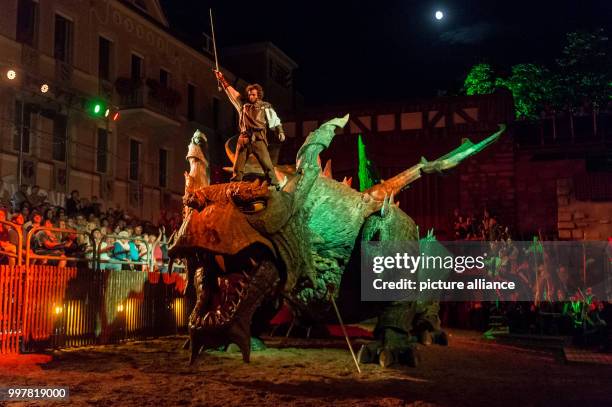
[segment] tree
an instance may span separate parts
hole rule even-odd
[[[556,61],[559,72],[560,89],[563,92],[559,95],[563,104],[570,110],[582,106],[588,106],[597,109],[612,100],[612,60],[609,41],[603,29],[593,32],[587,32],[583,31],[568,33],[566,37],[567,43],[562,52],[563,56]]]
[[[510,76],[506,78],[497,78],[496,85],[500,87],[504,87],[510,90],[513,96],[515,107],[515,112],[518,119],[523,119],[534,120],[539,118],[545,104],[550,104],[549,100],[554,84],[553,76],[549,70],[541,65],[533,64],[519,64],[512,66]]]
[[[464,81],[464,92],[468,95],[490,94],[494,92],[495,88],[494,72],[490,65],[485,63],[481,63],[473,66]]]

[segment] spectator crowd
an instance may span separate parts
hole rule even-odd
[[[576,343],[597,345],[600,351],[609,352],[611,345],[609,334],[609,326],[612,321],[612,307],[606,298],[598,298],[591,290],[591,285],[602,285],[606,280],[605,273],[611,270],[590,257],[583,248],[583,263],[576,265],[563,264],[559,259],[567,259],[558,252],[568,252],[568,246],[542,245],[542,235],[532,237],[529,247],[519,246],[512,238],[508,227],[502,225],[494,214],[485,209],[480,217],[463,214],[456,208],[452,219],[453,233],[453,240],[468,241],[481,241],[487,245],[488,258],[486,262],[490,280],[514,281],[524,291],[521,296],[517,291],[508,299],[499,298],[494,307],[505,316],[510,332],[523,333],[572,334]],[[612,258],[612,237],[607,244],[607,258]],[[516,300],[520,298],[534,298],[531,302]]]
[[[79,261],[93,261],[93,254],[98,252],[99,268],[105,270],[154,268],[164,272],[167,263],[167,243],[170,237],[167,233],[180,227],[181,218],[179,214],[170,215],[163,213],[159,224],[141,220],[118,208],[104,207],[104,203],[94,196],[89,200],[81,197],[77,190],[73,190],[67,198],[64,206],[56,206],[51,203],[37,185],[31,186],[24,184],[11,196],[4,189],[0,196],[0,221],[10,222],[14,225],[0,222],[0,264],[15,264],[17,249],[21,243],[22,252],[25,257],[28,233],[34,229],[29,246],[32,264],[52,264],[62,266]],[[16,229],[21,228],[21,235]],[[49,256],[42,258],[35,256]]]

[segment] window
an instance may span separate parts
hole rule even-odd
[[[219,107],[219,99],[213,96],[212,103],[213,124],[213,127],[216,131],[219,127],[219,112],[220,114]]]
[[[162,187],[166,187],[167,185],[167,175],[168,151],[164,149],[160,149],[159,152],[159,186]]]
[[[142,68],[143,62],[142,58],[137,55],[133,54],[132,53],[131,60],[131,78],[136,81],[140,80],[142,77]]]
[[[195,104],[196,102],[195,97],[196,89],[194,85],[190,84],[188,84],[187,95],[187,116],[188,120],[192,121],[195,120]]]
[[[53,141],[52,156],[53,160],[60,161],[66,161],[66,151],[67,129],[67,117],[63,115],[56,115],[53,120]]]
[[[102,128],[98,128],[97,135],[97,151],[96,170],[97,172],[106,173],[107,171],[107,165],[108,143],[108,133],[106,129]]]
[[[19,0],[17,14],[17,28],[16,37],[17,41],[24,43],[35,48],[37,40],[37,28],[38,4],[31,0]]]
[[[140,151],[141,143],[135,140],[130,140],[130,156],[129,179],[137,182],[139,179],[139,163]]]
[[[55,59],[68,63],[72,63],[73,30],[73,23],[69,20],[59,15],[55,15],[54,55]]]
[[[25,153],[29,153],[30,149],[30,137],[31,115],[31,107],[29,104],[25,104],[21,101],[16,101],[15,106],[15,117],[14,122],[15,124],[13,142],[13,149],[18,151],[21,149]]]
[[[107,39],[103,37],[99,37],[99,55],[98,74],[99,78],[109,81],[111,80],[111,60],[112,46],[112,42]]]
[[[169,87],[170,77],[170,73],[164,69],[160,69],[159,81],[161,85],[165,87]]]

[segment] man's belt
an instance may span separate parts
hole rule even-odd
[[[264,142],[266,142],[265,137],[265,133],[266,133],[265,129],[261,128],[249,128],[241,132],[241,135],[246,135],[252,143],[256,141],[256,135],[259,134],[263,134],[263,138]]]
[[[261,132],[265,131],[265,128],[255,128],[249,127],[242,131],[242,133],[253,134],[251,133],[257,132]]]

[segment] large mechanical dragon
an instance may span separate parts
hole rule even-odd
[[[258,335],[282,302],[287,303],[299,317],[316,321],[328,317],[330,294],[336,298],[346,320],[362,320],[368,317],[378,316],[373,343],[360,350],[360,362],[378,362],[383,366],[395,363],[417,364],[418,359],[414,345],[415,339],[443,344],[447,339],[439,324],[437,303],[398,302],[392,303],[361,302],[359,296],[360,250],[362,241],[419,241],[418,229],[412,219],[402,211],[394,201],[394,196],[422,175],[452,168],[465,158],[485,148],[499,137],[504,128],[476,145],[467,140],[457,149],[433,162],[425,160],[389,179],[363,192],[353,189],[348,182],[337,182],[321,169],[319,154],[330,145],[336,130],[347,124],[348,116],[328,121],[308,136],[297,154],[295,169],[278,174],[287,181],[280,190],[268,187],[265,182],[236,182],[208,185],[205,175],[206,161],[202,152],[203,135],[195,135],[189,147],[190,174],[186,174],[184,221],[172,244],[169,257],[183,259],[187,266],[189,282],[195,289],[196,302],[188,321],[192,363],[203,349],[217,348],[233,343],[238,346],[246,363],[250,359],[251,337]]]

